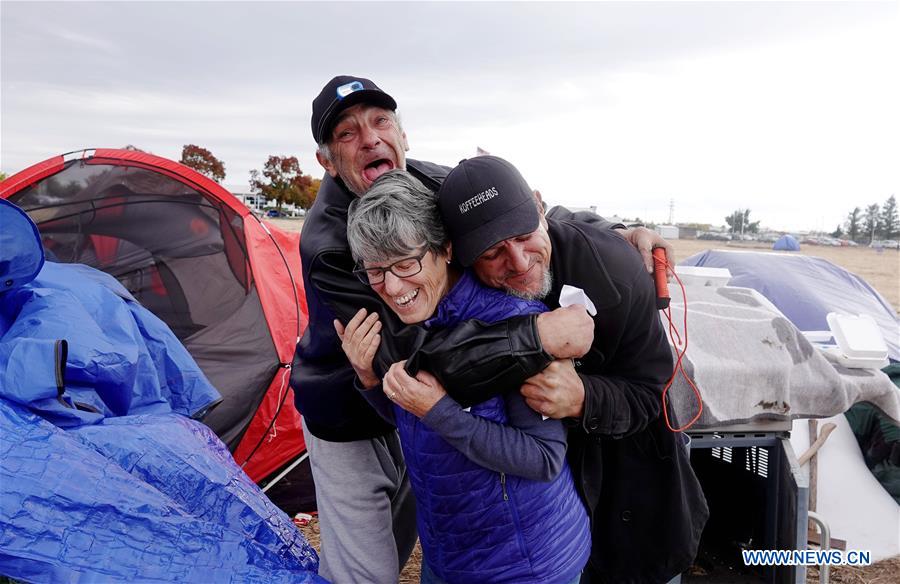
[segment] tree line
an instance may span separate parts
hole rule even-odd
[[[866,206],[864,210],[858,206],[848,213],[846,221],[836,229],[832,235],[836,237],[845,237],[859,243],[871,243],[875,240],[894,240],[900,238],[900,219],[895,196],[891,195],[882,205],[876,203]]]
[[[307,211],[315,201],[321,181],[301,171],[298,159],[294,156],[280,156],[270,155],[261,170],[254,169],[250,171],[250,179],[249,183],[252,193],[275,200],[278,210],[284,204],[293,204]],[[205,148],[191,144],[184,145],[180,162],[218,183],[225,179],[225,164]]]
[[[893,240],[900,239],[900,219],[895,196],[891,195],[882,205],[874,204],[866,206],[864,210],[860,207],[856,207],[849,213],[845,222],[829,235],[836,238],[845,238],[860,243],[869,244],[876,240]],[[725,218],[732,234],[759,233],[759,221],[750,222],[750,209],[738,209]]]

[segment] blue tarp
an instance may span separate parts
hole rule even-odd
[[[319,582],[317,555],[286,515],[273,505],[237,466],[226,448],[210,429],[194,419],[219,401],[219,395],[166,325],[143,307],[112,277],[82,265],[44,263],[37,231],[20,209],[0,199],[0,373],[0,573],[18,580],[43,582],[173,581],[192,582]]]
[[[788,234],[786,234],[781,236],[778,240],[774,242],[772,249],[780,251],[800,251],[800,244],[794,237]]]
[[[886,341],[890,359],[900,362],[900,319],[891,305],[862,278],[822,258],[803,255],[792,255],[763,252],[708,250],[685,259],[678,265],[728,268],[733,276],[728,285],[755,289],[768,299],[801,331],[829,331],[826,315],[833,312],[853,315],[867,314],[876,321]]]

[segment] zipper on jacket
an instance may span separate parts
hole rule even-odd
[[[500,475],[503,498],[507,504],[513,524],[513,528],[522,558],[527,561],[533,572],[533,567],[531,555],[528,550],[522,531],[521,521],[517,507],[517,501],[511,500],[507,490],[506,479],[506,474],[501,472]]]

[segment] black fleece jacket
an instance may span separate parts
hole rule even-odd
[[[664,583],[691,565],[709,512],[680,435],[669,431],[661,415],[662,389],[672,371],[672,356],[655,304],[655,288],[636,250],[617,234],[582,221],[559,207],[547,214],[552,247],[551,266],[554,276],[554,289],[545,301],[550,309],[557,307],[561,285],[568,284],[583,289],[595,304],[594,341],[590,351],[575,364],[586,391],[583,419],[569,421],[568,457],[578,487],[592,519],[592,553],[586,570],[592,583]]]

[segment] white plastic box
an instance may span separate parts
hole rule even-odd
[[[879,327],[872,317],[868,315],[859,315],[855,316],[830,312],[826,318],[837,346],[824,349],[827,354],[839,364],[849,368],[874,368],[879,369],[885,366],[888,353],[887,347]]]
[[[676,271],[677,275],[686,286],[696,286],[719,287],[727,285],[732,276],[730,272],[727,268],[717,268],[697,266],[677,266]]]

